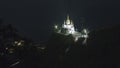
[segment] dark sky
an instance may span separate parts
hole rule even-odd
[[[92,29],[104,27],[120,24],[120,4],[119,0],[118,1],[116,0],[0,0],[0,17],[2,17],[3,18],[5,23],[9,23],[16,27],[23,35],[34,39],[35,40],[46,40],[50,34],[50,33],[52,29],[53,24],[62,24],[68,12],[70,15],[70,16],[74,22],[77,26],[79,29],[82,21],[83,21],[86,26],[90,29]]]

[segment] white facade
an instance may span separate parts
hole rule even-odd
[[[67,16],[67,20],[63,22],[65,23],[62,25],[63,26],[61,27],[66,29],[68,34],[73,34],[75,31],[74,25],[72,21],[70,21],[69,16]]]

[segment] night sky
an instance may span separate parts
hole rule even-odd
[[[8,24],[9,23],[16,27],[21,34],[27,37],[29,37],[36,41],[42,41],[46,40],[49,36],[52,30],[52,26],[55,24],[62,24],[67,14],[69,13],[70,16],[74,23],[77,27],[78,28],[80,28],[82,22],[83,23],[88,27],[86,28],[93,29],[98,28],[111,26],[120,24],[120,4],[119,0],[118,1],[114,0],[0,0],[0,17],[3,18],[4,22],[4,23]]]

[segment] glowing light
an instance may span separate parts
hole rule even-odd
[[[21,42],[20,42],[16,45],[20,46],[21,44]]]
[[[67,25],[71,24],[69,17],[69,15],[67,15],[66,25],[67,23]]]
[[[87,33],[87,30],[85,29],[82,30],[86,33]]]
[[[9,66],[12,67],[20,63],[20,61],[18,61],[13,64]]]
[[[10,48],[9,51],[9,53],[13,53],[14,49],[12,48]]]
[[[83,35],[80,37],[87,38],[88,38],[88,35]]]
[[[16,44],[19,42],[17,41],[13,42]]]
[[[22,40],[18,41],[13,42],[18,46],[22,46],[22,45],[24,41]]]
[[[70,24],[70,20],[67,20],[66,23],[68,26]]]
[[[87,42],[87,38],[85,38],[83,42],[82,43],[82,44],[86,44]]]
[[[57,25],[53,26],[56,28],[54,29],[58,29],[58,26]]]
[[[74,41],[77,42],[79,38],[80,37],[76,37]]]
[[[44,48],[46,47],[41,47],[42,50],[46,49]]]
[[[8,48],[4,48],[7,50],[8,50]]]

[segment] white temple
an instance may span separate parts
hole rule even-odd
[[[69,16],[67,16],[67,20],[63,22],[65,23],[62,25],[62,29],[63,28],[67,29],[67,33],[70,34],[74,34],[75,30],[74,25],[72,21],[70,21]]]
[[[76,41],[80,38],[84,38],[87,39],[88,37],[88,33],[89,33],[87,29],[84,29],[80,32],[79,32],[76,30],[75,29],[74,25],[72,21],[72,19],[71,21],[68,15],[67,18],[64,22],[64,24],[62,24],[62,27],[58,27],[57,25],[54,26],[56,30],[56,32],[64,35],[70,35],[71,34],[74,38],[75,42]],[[83,43],[84,43],[84,42],[83,41]]]

